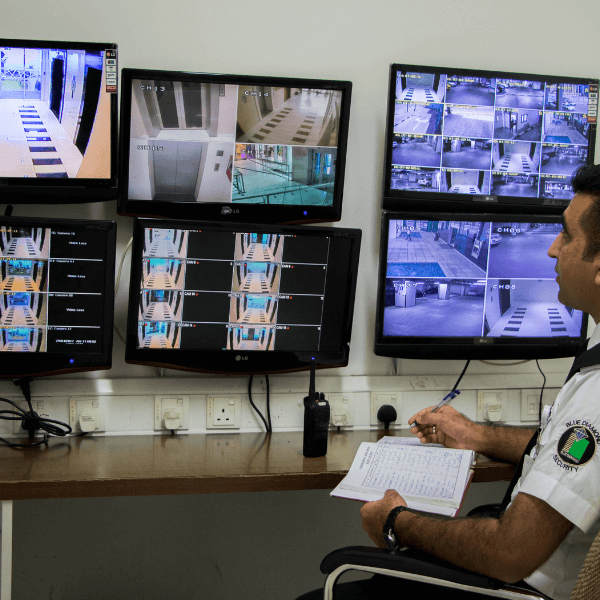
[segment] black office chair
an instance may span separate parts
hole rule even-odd
[[[398,552],[371,547],[357,546],[350,546],[333,551],[324,558],[320,567],[322,572],[327,576],[324,588],[324,600],[332,600],[335,583],[342,574],[351,570],[383,575],[446,587],[454,591],[474,592],[482,595],[513,600],[549,600],[544,594],[504,583],[504,582],[457,567],[418,550],[410,549]],[[600,532],[591,546],[571,596],[571,600],[600,600]],[[487,505],[470,511],[469,516],[492,514],[497,505]]]

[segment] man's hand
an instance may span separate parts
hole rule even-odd
[[[411,417],[408,422],[411,427],[411,433],[416,434],[422,443],[438,443],[450,448],[476,450],[478,435],[480,427],[450,406],[446,405],[434,413],[430,412],[434,407],[427,407]]]
[[[364,504],[360,511],[363,522],[363,526],[372,541],[380,548],[386,548],[382,538],[383,527],[390,512],[395,506],[406,506],[404,499],[394,490],[388,489],[381,500],[368,502]]]
[[[431,413],[432,407],[425,408],[414,415],[409,419],[410,431],[420,439],[421,443],[438,443],[450,448],[455,448],[475,451],[495,459],[517,464],[535,430],[510,427],[489,427],[472,422],[467,418],[449,405],[445,405],[435,412]]]

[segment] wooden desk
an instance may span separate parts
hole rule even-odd
[[[39,499],[192,494],[319,489],[333,489],[346,475],[361,441],[375,442],[383,436],[382,431],[369,431],[330,432],[327,456],[306,459],[302,454],[302,432],[197,434],[193,435],[159,435],[52,438],[48,446],[19,450],[0,447],[0,500],[2,504],[2,518],[0,600],[10,600],[12,531],[12,500]],[[513,471],[513,466],[478,456],[473,482],[510,481]]]

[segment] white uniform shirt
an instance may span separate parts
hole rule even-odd
[[[537,570],[525,579],[527,583],[556,600],[568,600],[582,565],[593,540],[600,529],[600,426],[600,366],[594,366],[582,370],[569,380],[560,391],[550,411],[546,411],[546,419],[542,418],[542,431],[537,444],[525,459],[523,473],[512,494],[512,501],[518,492],[524,492],[543,500],[575,525],[551,557]],[[589,341],[588,348],[600,343],[600,327],[596,327]]]

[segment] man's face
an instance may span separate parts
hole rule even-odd
[[[584,261],[583,257],[588,243],[587,235],[582,226],[582,218],[587,218],[587,212],[592,204],[592,197],[586,194],[576,194],[563,214],[563,230],[555,239],[548,251],[548,255],[557,260],[555,269],[558,275],[557,280],[559,287],[558,300],[564,305],[587,312],[597,321],[600,316],[599,297],[600,287],[596,282],[600,260],[596,258],[591,262]]]

